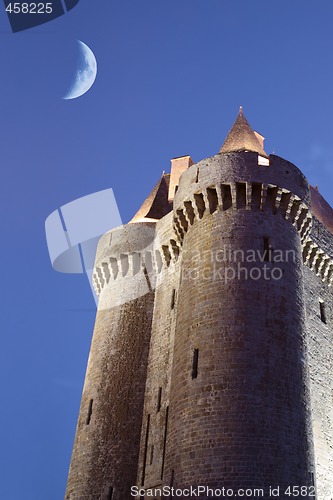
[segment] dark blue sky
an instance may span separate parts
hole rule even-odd
[[[168,172],[171,157],[190,154],[194,161],[216,154],[242,105],[251,125],[266,137],[266,151],[275,153],[295,163],[332,205],[333,155],[333,3],[328,1],[207,0],[82,0],[70,13],[50,23],[26,32],[12,34],[4,11],[0,11],[0,47],[2,66],[0,82],[1,248],[2,289],[1,327],[0,498],[6,500],[59,500],[63,498],[96,308],[87,281],[83,275],[62,275],[53,271],[49,261],[44,232],[44,220],[54,210],[69,201],[112,186],[124,223],[132,216],[164,170]],[[74,76],[76,42],[78,38],[93,48],[98,64],[98,75],[94,86],[85,96],[73,101],[61,100]]]

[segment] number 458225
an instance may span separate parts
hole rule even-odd
[[[51,14],[53,10],[52,7],[52,3],[48,2],[49,3],[22,3],[14,2],[16,3],[11,3],[6,7],[6,11],[12,14]]]

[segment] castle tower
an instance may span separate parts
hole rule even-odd
[[[333,415],[331,410],[322,411],[321,399],[328,405],[331,398],[330,372],[333,368],[333,343],[329,333],[333,303],[329,287],[333,281],[333,211],[307,181],[297,166],[277,156],[265,154],[263,137],[252,130],[241,110],[218,155],[194,164],[189,156],[172,159],[171,175],[164,174],[129,224],[111,231],[101,238],[97,252],[94,275],[99,304],[84,388],[65,500],[93,499],[124,500],[135,498],[162,498],[161,487],[184,489],[201,485],[213,489],[260,489],[262,498],[271,498],[270,488],[280,488],[279,499],[290,499],[288,487],[303,487],[302,498],[313,498],[313,487],[317,485],[317,499],[322,500],[333,484],[333,456],[330,444],[333,436]],[[211,498],[213,494],[202,492],[200,498]]]
[[[147,360],[154,300],[154,291],[150,284],[146,268],[141,266],[137,258],[140,253],[133,253],[133,248],[139,250],[148,246],[154,239],[154,228],[148,223],[139,223],[115,229],[105,234],[100,241],[96,258],[96,267],[99,271],[95,276],[96,289],[99,294],[99,302],[83,392],[66,493],[66,500],[127,498],[130,486],[135,483],[136,477]],[[114,489],[117,496],[113,496]]]
[[[177,488],[202,484],[212,487],[263,489],[267,499],[270,486],[280,485],[280,498],[289,498],[282,493],[291,485],[310,486],[312,468],[309,429],[309,403],[306,390],[307,376],[304,364],[306,357],[306,337],[305,307],[302,277],[303,268],[302,243],[309,229],[309,186],[302,173],[292,164],[275,156],[268,158],[256,134],[252,131],[241,110],[237,119],[218,155],[193,165],[183,174],[174,202],[174,216],[181,231],[182,254],[181,275],[178,293],[177,320],[171,377],[169,430],[166,458],[166,481],[172,481]]]

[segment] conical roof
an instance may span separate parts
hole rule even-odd
[[[131,219],[130,223],[141,222],[155,222],[163,217],[172,210],[172,202],[168,201],[168,197],[170,178],[170,174],[163,173],[160,179],[155,186],[132,219]]]
[[[240,107],[239,113],[219,153],[223,153],[245,151],[249,151],[256,152],[262,156],[269,157],[263,148],[263,143],[264,137],[253,130],[244,116],[242,107]]]

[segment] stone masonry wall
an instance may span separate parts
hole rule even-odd
[[[149,344],[152,312],[153,294],[150,293],[120,307],[102,311],[97,314],[96,323],[90,354],[72,458],[66,497],[75,500],[90,500],[107,499],[110,487],[114,491],[112,499],[123,500],[129,496],[130,486],[135,483],[136,479],[143,404],[144,385]],[[91,401],[93,401],[89,425],[88,421]]]
[[[309,485],[312,465],[309,461],[309,438],[307,434],[308,403],[305,399],[304,348],[305,325],[303,296],[301,247],[298,233],[291,223],[279,216],[245,210],[237,212],[206,214],[187,231],[182,252],[182,275],[179,293],[171,391],[170,420],[166,459],[166,484],[173,478],[176,487],[201,484],[234,488],[264,488],[267,499],[269,485],[280,486],[282,490],[293,485]],[[296,261],[277,264],[284,272],[280,280],[231,279],[225,282],[225,266],[236,267],[237,263],[216,262],[217,251],[222,249],[224,244],[233,250],[252,249],[263,252],[263,239],[269,237],[273,248],[283,250],[295,249]],[[193,358],[196,348],[198,352],[197,376],[193,378]],[[197,266],[193,264],[193,249],[200,249],[201,257]],[[262,270],[264,262],[256,262],[255,266]],[[223,274],[214,274],[217,265]],[[252,265],[241,263],[249,269]],[[290,498],[281,494],[280,498]]]
[[[149,354],[143,423],[141,439],[140,462],[137,481],[138,485],[147,488],[162,484],[165,461],[166,443],[168,428],[168,419],[170,400],[170,392],[171,374],[175,328],[175,316],[177,296],[179,285],[179,270],[177,265],[162,271],[161,276],[162,283],[157,286],[155,293],[156,297],[152,327],[152,333]]]
[[[180,263],[170,244],[170,240],[174,238],[172,230],[172,212],[156,223],[156,235],[153,250],[153,268],[155,272],[155,281],[156,287],[151,339],[149,352],[143,421],[141,436],[140,455],[137,482],[137,486],[151,487],[161,485],[165,463],[166,441],[168,429],[168,421],[170,398],[170,389],[176,314],[178,295],[180,268]]]
[[[97,274],[96,281],[99,288],[99,305],[91,347],[81,404],[66,493],[66,500],[121,500],[130,497],[130,488],[136,481],[147,365],[154,300],[154,290],[150,283],[147,271],[142,260],[142,252],[153,240],[155,229],[141,224],[116,229],[103,236],[99,244],[96,262]]]
[[[200,483],[218,486],[265,488],[267,497],[269,485],[275,484],[283,489],[295,485],[310,486],[313,470],[305,357],[305,313],[303,293],[301,239],[305,239],[310,229],[311,217],[308,211],[310,201],[308,184],[303,174],[292,164],[278,157],[270,156],[270,166],[260,166],[256,153],[242,152],[215,156],[192,166],[182,175],[174,202],[175,227],[181,242],[181,281],[178,300],[170,405],[170,421],[167,444],[165,484],[183,486]],[[286,259],[278,265],[283,273],[279,280],[227,278],[225,272],[230,262],[217,262],[225,248],[234,251],[251,249],[263,253],[265,242],[274,249],[286,252],[294,250],[295,260]],[[262,271],[265,264],[258,259],[255,265]],[[221,274],[216,273],[216,266],[220,266]],[[249,270],[251,265],[241,262]]]

